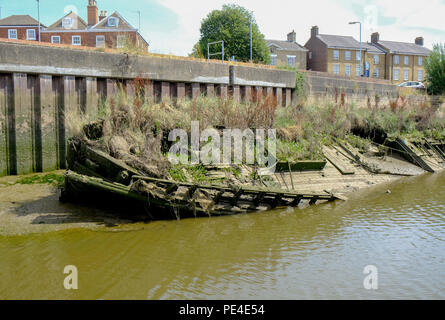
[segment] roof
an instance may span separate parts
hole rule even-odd
[[[327,47],[332,48],[358,49],[359,51],[360,47],[360,43],[351,36],[328,35],[325,34],[318,34],[317,37],[319,39],[327,45]]]
[[[274,40],[266,40],[267,46],[269,47],[273,45],[276,45],[279,49],[289,51],[308,51],[307,49],[295,42],[288,41]]]
[[[48,27],[46,31],[57,30],[67,30],[67,28],[62,26],[62,23],[63,19],[69,17],[73,19],[73,27],[68,29],[73,30],[83,30],[87,28],[88,26],[86,22],[76,14],[72,11]]]
[[[382,49],[370,43],[362,43],[362,48],[368,52],[370,53],[379,54],[385,54],[385,51]]]
[[[0,20],[0,26],[38,26],[39,22],[30,16],[28,15],[12,15],[10,16]],[[43,23],[40,25],[44,27]]]
[[[408,54],[419,55],[428,56],[431,52],[430,50],[422,46],[418,45],[414,43],[399,42],[393,41],[378,41],[379,45],[394,53],[399,53]]]
[[[95,25],[90,28],[92,29],[103,29],[124,30],[137,30],[131,26],[118,12],[114,12],[114,13],[105,18],[100,21]],[[108,21],[110,17],[113,17],[118,18],[118,23],[116,27],[114,27],[108,26]]]

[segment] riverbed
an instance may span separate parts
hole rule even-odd
[[[63,210],[45,204],[58,199],[50,186],[36,186],[47,195],[38,206],[38,195],[31,206],[21,205],[14,212],[29,220],[30,229],[22,234],[2,232],[0,239],[0,299],[445,299],[445,172],[405,178],[350,194],[349,201],[329,203],[302,209],[287,209],[225,217],[137,223],[117,219],[99,211],[73,205]],[[66,290],[63,285],[66,276],[63,272],[66,265],[74,265],[78,271],[79,290]],[[378,290],[364,289],[364,268],[371,265],[378,268]],[[39,211],[42,207],[53,217],[45,220]],[[18,193],[25,187],[13,186]],[[75,214],[75,221],[65,210]]]

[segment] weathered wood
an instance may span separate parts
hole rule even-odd
[[[355,170],[354,170],[349,166],[347,162],[338,155],[336,153],[337,151],[324,146],[323,151],[323,152],[328,161],[338,170],[339,170],[342,175],[353,175],[355,174]],[[347,159],[346,157],[343,158]]]

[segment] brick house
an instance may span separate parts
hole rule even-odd
[[[19,40],[23,40],[38,41],[38,34],[39,24],[37,20],[28,15],[13,15],[0,20],[0,38],[12,39]],[[41,28],[44,28],[45,26],[41,24]]]
[[[361,43],[350,36],[346,36],[319,34],[319,29],[317,25],[311,28],[311,36],[305,46],[308,50],[308,70],[323,72],[350,77],[360,77],[362,75],[379,79],[385,79],[385,51],[378,47],[368,43]]]
[[[101,11],[100,16],[96,1],[89,0],[87,9],[88,11],[88,22],[86,22],[74,12],[69,13],[41,32],[41,41],[59,44],[66,44],[93,47],[119,48],[129,44],[141,48],[148,51],[149,44],[141,35],[138,30],[131,26],[117,11],[108,16],[106,11]]]
[[[396,84],[408,81],[422,81],[426,78],[425,71],[425,62],[431,51],[424,47],[424,37],[417,37],[414,42],[410,43],[391,41],[386,41],[380,40],[380,36],[378,32],[371,35],[371,43],[375,46],[385,51],[385,78]]]
[[[307,49],[300,45],[296,41],[296,35],[295,31],[293,31],[287,35],[287,41],[277,40],[266,40],[267,45],[270,49],[271,61],[271,65],[296,67],[298,69],[306,70],[307,62]]]

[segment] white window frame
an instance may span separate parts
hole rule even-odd
[[[360,51],[356,51],[356,61],[361,61],[361,52]]]
[[[271,56],[271,65],[275,66],[277,61],[277,56],[278,55],[274,54],[269,55]]]
[[[116,17],[109,17],[107,21],[107,26],[110,27],[118,27],[119,21],[120,20]],[[113,21],[114,21],[114,23],[110,23]]]
[[[404,69],[404,81],[409,81],[409,69]]]
[[[356,67],[356,75],[357,77],[361,77],[362,71],[361,64],[357,64]]]
[[[26,36],[27,40],[36,40],[36,30],[34,29],[27,29],[26,32]],[[29,33],[32,31],[33,33],[33,37],[30,37]]]
[[[349,77],[351,76],[351,64],[345,64],[345,75]]]
[[[77,46],[81,46],[81,36],[77,35],[73,36],[72,37],[72,45]],[[75,43],[75,37],[77,40],[77,38],[79,39],[79,43]]]
[[[287,55],[287,64],[290,66],[296,66],[296,56],[294,55]],[[293,61],[293,63],[290,63],[290,61]]]
[[[400,70],[398,69],[394,69],[394,79],[395,81],[399,81],[400,77]]]
[[[423,57],[418,57],[418,66],[423,66]]]
[[[340,55],[340,54],[339,50],[334,50],[333,53],[333,60],[337,60],[338,62]]]
[[[400,61],[400,59],[398,55],[394,55],[394,63],[395,65],[399,65]]]
[[[408,56],[404,56],[404,63],[405,65],[409,65],[409,57]]]
[[[17,40],[18,38],[18,36],[17,29],[8,29],[8,39],[13,39]],[[13,33],[15,33],[15,37],[10,35]]]
[[[64,17],[62,20],[62,28],[67,29],[69,29],[73,27],[73,18],[69,17]]]
[[[351,59],[351,51],[345,51],[345,60],[350,61]]]
[[[127,36],[120,34],[122,35],[117,35],[116,38],[116,47],[119,48],[123,48],[127,38],[125,37]],[[124,40],[122,44],[121,42],[123,41],[119,41],[119,38],[124,38]]]
[[[380,58],[379,55],[374,55],[374,65],[378,65],[379,63]]]
[[[61,42],[61,37],[59,36],[51,36],[51,43],[56,44],[60,44]],[[56,43],[55,39],[59,39],[58,40]]]
[[[424,80],[423,77],[423,70],[421,69],[419,70],[418,71],[418,81],[421,82]]]
[[[338,75],[339,75],[340,71],[340,64],[336,63],[337,64],[333,64],[333,74]]]
[[[100,48],[104,48],[106,45],[105,39],[105,35],[96,35],[96,47]],[[103,46],[98,46],[98,38],[103,38]]]

